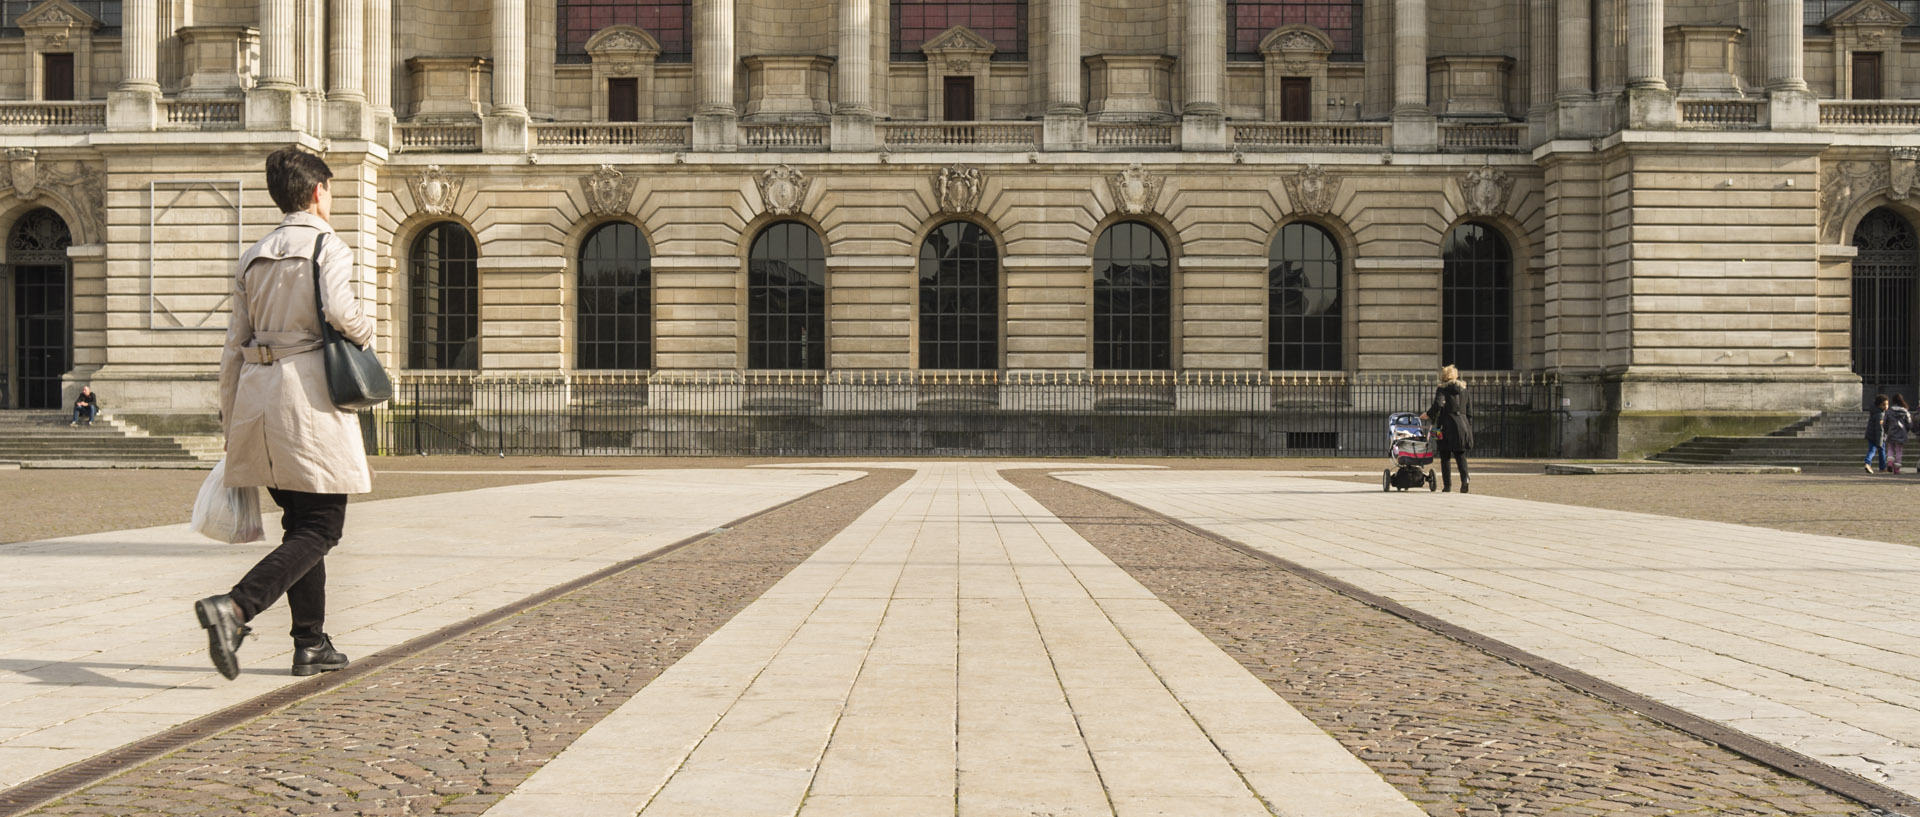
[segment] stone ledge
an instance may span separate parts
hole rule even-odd
[[[1550,463],[1545,466],[1545,473],[1552,475],[1652,474],[1798,474],[1802,472],[1801,468],[1794,466],[1727,464],[1723,465],[1675,465],[1633,462],[1617,463]]]

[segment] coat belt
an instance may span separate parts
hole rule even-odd
[[[320,349],[323,344],[320,340],[275,346],[267,345],[257,345],[240,347],[244,361],[263,365],[272,365],[275,361]]]

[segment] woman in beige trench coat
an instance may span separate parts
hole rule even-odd
[[[312,275],[316,239],[323,236],[320,271],[327,320],[347,338],[363,346],[371,342],[375,325],[351,289],[352,254],[330,227],[330,170],[319,157],[289,146],[267,157],[268,190],[286,215],[280,226],[242,254],[235,277],[233,307],[220,369],[221,414],[227,441],[226,486],[265,487],[282,510],[282,544],[256,564],[229,592],[196,602],[196,614],[208,634],[213,666],[228,679],[238,676],[237,649],[250,630],[245,623],[285,595],[292,615],[293,675],[309,675],[346,667],[349,658],[335,650],[325,632],[325,556],[341,538],[348,494],[370,492],[371,482],[357,415],[334,407],[326,385]]]

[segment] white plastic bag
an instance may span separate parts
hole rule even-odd
[[[225,459],[212,469],[200,490],[193,508],[190,529],[217,541],[235,544],[257,541],[264,538],[260,501],[257,488],[227,488],[224,482]]]

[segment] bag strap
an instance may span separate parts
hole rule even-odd
[[[324,313],[322,292],[320,259],[323,245],[327,234],[321,230],[316,238],[311,261],[316,307],[323,341],[331,342],[338,333],[332,327]]]

